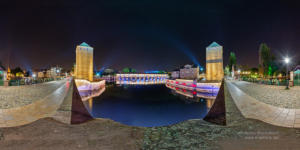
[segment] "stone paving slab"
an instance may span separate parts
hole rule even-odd
[[[40,100],[54,92],[57,89],[62,86],[65,82],[65,80],[57,80],[59,81],[54,81],[43,83],[36,84],[32,85],[16,86],[12,86],[6,87],[4,86],[0,86],[0,109],[8,109],[27,105],[35,102]]]
[[[250,96],[261,102],[272,105],[278,107],[294,109],[300,109],[300,87],[298,86],[291,87],[290,90],[285,90],[285,86],[267,85],[259,84],[243,81],[237,81],[235,82],[231,82],[235,85],[241,90]]]
[[[0,127],[13,127],[28,124],[37,120],[41,118],[49,117],[53,116],[62,103],[70,87],[70,83],[71,81],[66,79],[63,84],[52,93],[45,97],[41,99],[30,104],[24,106],[7,109],[0,109]]]
[[[258,100],[248,95],[241,90],[234,84],[230,81],[226,81],[227,84],[226,84],[233,99],[236,105],[241,112],[244,117],[246,118],[250,118],[259,120],[273,125],[291,128],[300,128],[300,109],[296,109],[282,108],[267,104],[262,102],[262,100]]]

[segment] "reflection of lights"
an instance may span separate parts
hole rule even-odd
[[[179,84],[179,82],[176,82],[176,84]]]
[[[193,91],[193,95],[196,95],[198,93],[195,91]]]
[[[192,87],[196,87],[196,84],[192,84]]]

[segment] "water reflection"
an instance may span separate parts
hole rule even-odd
[[[89,110],[91,110],[92,112],[93,104],[93,98],[89,98],[88,101],[87,100]],[[91,111],[90,113],[92,113]]]
[[[206,99],[197,97],[191,98],[181,95],[165,87],[165,85],[150,85],[146,86],[112,86],[106,87],[106,91],[102,95],[97,97],[91,98],[84,102],[87,108],[91,113],[94,117],[103,118],[108,118],[127,125],[148,127],[169,125],[190,119],[199,119],[203,118],[211,107],[213,103],[213,99]]]

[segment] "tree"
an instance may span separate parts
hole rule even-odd
[[[262,63],[260,67],[262,70],[263,75],[266,76],[269,74],[270,68],[269,68],[271,61],[272,56],[271,55],[270,48],[264,43],[263,42],[260,46],[259,50],[261,58]]]
[[[130,71],[131,70],[127,67],[123,69],[122,72],[125,73],[129,73]]]
[[[20,67],[16,67],[16,68],[11,70],[11,73],[15,75],[20,72],[24,72],[23,71]]]
[[[276,57],[271,52],[270,48],[264,43],[263,42],[260,46],[259,51],[261,59],[261,63],[259,67],[262,72],[263,76],[271,76],[275,74],[278,70],[278,65],[274,62],[276,62]]]
[[[131,68],[127,67],[123,69],[122,72],[125,73],[136,73],[136,69]]]
[[[23,72],[17,72],[16,75],[16,77],[24,77],[24,76]]]
[[[235,69],[236,65],[236,56],[234,52],[230,52],[229,63],[229,71],[232,72],[232,65]]]
[[[227,76],[231,75],[230,74],[230,70],[228,64],[225,68],[224,74]]]
[[[131,69],[131,73],[136,73],[136,69]]]
[[[258,68],[251,68],[251,73],[253,74],[258,73]]]

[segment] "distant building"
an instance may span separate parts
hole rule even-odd
[[[40,71],[36,73],[38,74],[36,76],[39,78],[45,78],[46,76],[46,72],[44,71]]]
[[[46,74],[46,70],[38,69],[33,69],[32,71],[32,75],[31,76],[35,78],[45,78]]]
[[[194,67],[191,65],[185,65],[183,69],[182,67],[180,70],[180,75],[179,75],[181,79],[198,79],[199,77],[199,66],[195,67]]]
[[[294,73],[292,70],[291,73],[291,77],[290,77],[293,83],[293,85],[298,86],[300,86],[300,65],[298,66],[294,69]]]
[[[171,72],[171,77],[172,79],[176,79],[180,78],[180,71],[179,70],[175,70]]]
[[[106,83],[114,83],[115,81],[115,75],[105,75],[100,78],[101,79],[106,81]]]
[[[223,63],[223,47],[218,44],[215,41],[206,48],[206,80],[211,81],[220,81],[222,80],[224,76]]]
[[[110,69],[108,68],[104,70],[102,74],[105,75],[111,75],[115,74],[115,70],[114,69]]]
[[[93,81],[93,48],[88,45],[87,43],[83,42],[83,43],[77,46],[76,49],[76,60],[75,77],[78,79],[83,79],[91,81]]]
[[[60,67],[52,67],[46,71],[46,77],[53,78],[58,77],[56,76],[61,76],[62,68]]]
[[[0,81],[5,81],[6,79],[6,72],[4,68],[0,66]],[[4,84],[2,83],[0,83],[0,84]]]

